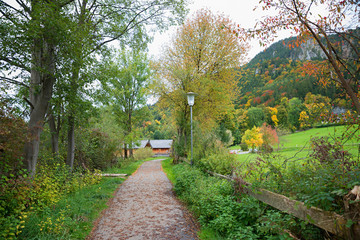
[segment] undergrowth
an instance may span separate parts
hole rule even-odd
[[[58,164],[52,165],[44,165],[39,167],[37,175],[32,179],[26,175],[26,172],[18,171],[23,175],[19,176],[12,175],[0,179],[2,192],[0,194],[0,239],[85,239],[93,227],[93,222],[98,218],[101,211],[107,207],[106,202],[112,197],[115,190],[124,180],[120,178],[102,178],[97,171],[91,173],[87,170],[77,171],[70,173],[66,165]],[[133,161],[124,166],[120,169],[113,168],[109,171],[116,173],[121,173],[132,174],[145,161],[150,159],[139,161]]]
[[[312,138],[311,145],[312,149],[306,159],[301,165],[297,162],[292,162],[278,154],[271,154],[259,155],[256,162],[247,165],[247,173],[242,176],[245,180],[252,182],[256,186],[264,188],[296,199],[303,202],[308,206],[315,206],[328,211],[335,211],[341,214],[345,213],[346,207],[351,202],[346,196],[353,187],[360,185],[360,163],[356,158],[347,152],[339,142],[332,142],[326,137]]]
[[[235,193],[233,186],[228,181],[212,177],[203,172],[199,169],[184,164],[172,165],[169,160],[162,163],[163,167],[172,180],[174,185],[175,192],[180,199],[185,202],[198,219],[202,229],[198,236],[202,239],[293,239],[289,234],[300,236],[304,239],[317,239],[321,237],[321,232],[318,228],[280,212],[259,202],[255,199],[247,195]]]

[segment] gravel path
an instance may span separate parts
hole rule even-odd
[[[89,239],[129,239],[133,240],[144,239],[150,240],[154,239],[179,240],[197,239],[196,234],[197,228],[191,216],[176,198],[171,190],[172,186],[166,175],[161,168],[161,160],[156,160],[143,163],[138,170],[123,183],[117,191],[114,198],[111,202],[109,207],[103,214],[95,226]]]

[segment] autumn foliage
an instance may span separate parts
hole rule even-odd
[[[360,6],[357,1],[327,0],[261,0],[257,8],[271,13],[259,21],[258,20],[253,29],[245,29],[239,28],[237,34],[242,36],[242,38],[259,38],[260,44],[266,46],[273,42],[280,31],[288,30],[297,37],[294,41],[288,44],[289,48],[297,47],[306,42],[311,42],[319,47],[326,57],[326,61],[322,61],[317,63],[305,63],[306,73],[317,77],[319,83],[325,86],[331,83],[335,83],[339,88],[344,90],[348,97],[352,100],[354,107],[359,114],[360,110],[360,104],[358,86],[358,78],[360,62],[359,39],[358,29],[354,30],[350,29],[359,27],[359,11]],[[334,37],[340,38],[340,41]]]
[[[221,15],[215,15],[211,11],[203,9],[199,11],[191,18],[186,21],[179,29],[169,47],[168,47],[159,61],[154,63],[154,68],[157,74],[157,80],[155,84],[155,91],[160,97],[159,101],[163,108],[171,109],[173,120],[176,126],[178,135],[175,145],[180,144],[176,149],[184,149],[190,132],[187,124],[189,117],[189,107],[187,103],[186,96],[186,92],[196,92],[193,118],[201,124],[200,128],[209,130],[214,127],[221,118],[227,113],[233,109],[233,100],[237,89],[235,68],[238,67],[242,60],[246,51],[246,44],[240,42],[238,38],[233,34],[228,32],[226,26],[235,26],[228,18]]]
[[[255,148],[259,147],[263,144],[264,140],[263,139],[263,135],[260,131],[260,128],[254,126],[252,129],[249,129],[245,131],[245,133],[242,138],[242,141],[248,145],[254,152]]]
[[[19,117],[14,114],[13,110],[8,106],[6,102],[0,102],[0,163],[0,175],[4,176],[9,174],[14,173],[19,169],[23,167],[22,162],[23,153],[23,149],[26,138],[26,129],[27,131],[26,123]]]
[[[269,125],[268,126],[265,122],[261,127],[260,129],[260,133],[262,133],[263,145],[269,146],[273,146],[279,142],[278,136],[276,130]]]

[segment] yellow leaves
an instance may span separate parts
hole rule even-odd
[[[300,128],[307,128],[311,126],[311,124],[309,122],[309,117],[307,113],[305,112],[307,111],[302,111],[300,114],[299,120],[300,124]]]
[[[180,28],[171,45],[167,50],[163,57],[159,60],[157,75],[158,83],[155,90],[160,96],[160,102],[163,107],[170,108],[174,111],[173,117],[182,114],[185,116],[188,112],[188,106],[186,100],[186,92],[195,92],[199,95],[195,98],[194,115],[203,125],[208,125],[215,121],[227,112],[232,106],[232,101],[237,91],[234,68],[239,66],[245,55],[246,43],[240,43],[234,32],[237,27],[228,18],[221,15],[212,14],[209,10],[200,10]]]
[[[278,112],[277,108],[273,107],[268,107],[270,111],[270,112],[272,115],[276,115]]]
[[[245,142],[248,146],[252,148],[253,151],[256,147],[257,147],[261,146],[263,143],[263,137],[262,139],[263,134],[261,133],[260,132],[260,128],[254,126],[251,130],[246,130],[245,133],[242,138],[242,142]]]
[[[42,232],[47,232],[55,234],[59,234],[64,231],[65,231],[65,226],[64,222],[65,218],[65,211],[66,211],[65,209],[60,212],[60,216],[56,217],[56,216],[51,217],[47,217],[46,220],[42,221],[37,225],[41,228],[39,230]],[[51,219],[54,218],[56,219]]]
[[[252,104],[253,100],[254,99],[250,98],[249,99],[245,105],[246,110],[247,109],[251,107],[251,102]]]
[[[278,120],[276,115],[272,115],[271,118],[274,123],[275,126],[277,126],[279,121],[280,120]]]

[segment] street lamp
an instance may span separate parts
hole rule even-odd
[[[187,96],[188,103],[190,107],[190,112],[191,128],[191,161],[191,165],[193,165],[193,136],[192,119],[192,107],[194,104],[195,93],[191,92],[189,92],[188,91]]]

